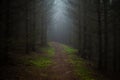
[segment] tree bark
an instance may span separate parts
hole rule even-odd
[[[105,40],[104,47],[104,67],[106,71],[108,67],[108,4],[107,6],[108,2],[107,4],[108,1],[107,0],[103,0],[104,10],[104,42]]]
[[[99,54],[98,58],[99,56],[98,63],[98,68],[101,69],[102,67],[102,55],[103,57],[102,48],[102,34],[101,27],[102,27],[101,23],[102,25],[101,20],[101,5],[100,0],[97,0],[98,5],[97,3],[98,6],[97,6],[98,20],[98,29],[99,43]]]

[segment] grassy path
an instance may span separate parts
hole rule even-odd
[[[64,51],[63,46],[60,45],[62,44],[56,43],[53,42],[52,45],[55,49],[55,54],[53,58],[53,60],[54,64],[52,65],[51,70],[50,70],[52,74],[51,74],[49,79],[52,80],[78,80],[76,79],[75,78],[75,77],[73,73],[73,69],[72,66],[68,61],[68,57],[66,53]]]
[[[109,79],[105,79],[101,74],[96,73],[93,69],[89,67],[88,62],[87,62],[83,60],[79,57],[76,55],[77,51],[77,50],[65,45],[59,43],[53,42],[51,42],[49,47],[46,47],[40,48],[40,53],[39,51],[36,53],[32,53],[28,55],[22,54],[12,54],[11,56],[13,60],[12,61],[10,65],[0,67],[0,80],[107,80]]]

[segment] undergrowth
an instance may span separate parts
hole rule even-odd
[[[63,44],[64,50],[67,54],[68,54],[69,58],[68,62],[72,64],[74,68],[74,74],[78,79],[79,80],[104,80],[102,76],[101,75],[97,75],[97,73],[88,66],[86,64],[86,60],[85,62],[82,58],[81,59],[79,55],[78,57],[75,53],[77,53],[77,50],[68,46],[64,45]]]
[[[33,65],[35,65],[37,67],[41,68],[45,68],[49,66],[54,62],[52,62],[52,58],[54,55],[54,48],[53,48],[51,46],[45,47],[40,48],[41,53],[39,53],[41,54],[31,60],[28,61]]]

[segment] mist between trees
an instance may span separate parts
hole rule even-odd
[[[0,58],[1,63],[5,63],[10,60],[9,59],[9,53],[12,52],[19,52],[22,54],[28,54],[32,51],[37,51],[39,47],[46,46],[47,46],[47,42],[52,40],[64,43],[76,48],[79,50],[79,55],[83,58],[88,60],[94,63],[98,69],[102,70],[116,72],[114,73],[120,72],[120,15],[119,17],[120,11],[120,1],[118,0],[67,0],[63,0],[64,3],[65,13],[63,12],[66,21],[62,20],[64,21],[58,22],[61,20],[60,19],[54,23],[54,19],[53,17],[54,11],[53,6],[55,5],[54,0],[1,0],[0,3]],[[54,27],[58,25],[58,31],[53,30],[52,25],[54,24]],[[60,25],[63,23],[65,25]]]

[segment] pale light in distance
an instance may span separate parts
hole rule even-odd
[[[67,40],[68,38],[67,39],[70,30],[69,29],[71,28],[69,28],[71,24],[69,23],[71,23],[69,17],[64,14],[67,13],[66,6],[67,6],[64,2],[63,0],[54,0],[54,5],[52,7],[52,13],[53,13],[51,18],[50,21],[50,25],[48,27],[48,38],[49,40],[58,41],[63,41],[63,42]]]

